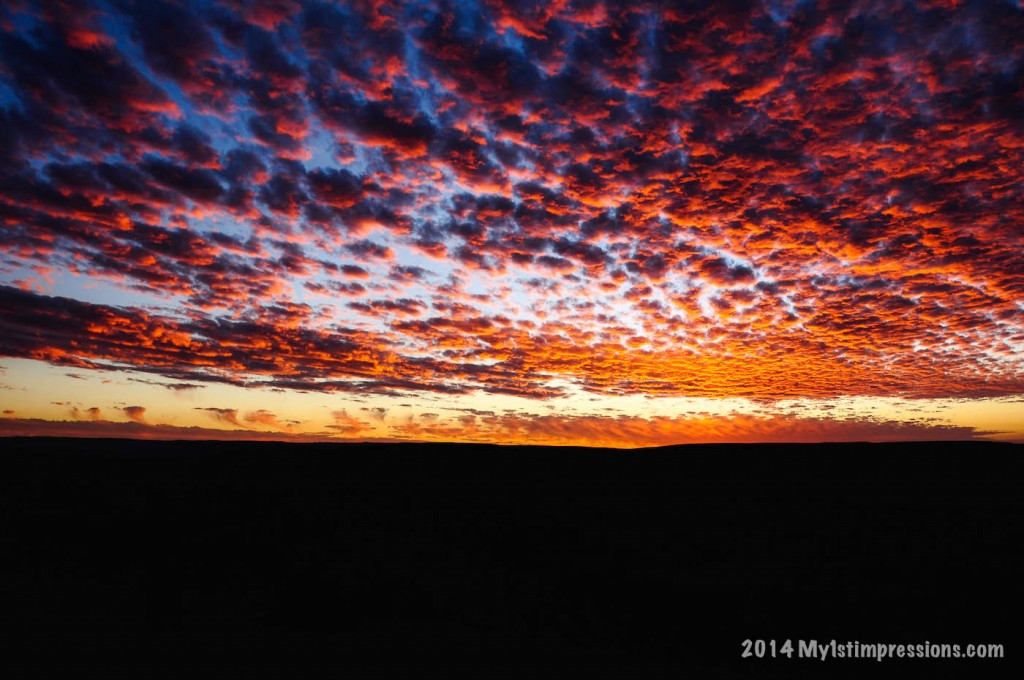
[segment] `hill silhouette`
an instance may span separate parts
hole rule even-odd
[[[743,639],[806,639],[873,642],[998,642],[1012,652],[1022,596],[1022,446],[984,442],[866,444],[685,446],[631,451],[447,444],[301,444],[9,438],[0,459],[3,606],[0,621],[44,645],[59,635],[93,646],[97,640],[226,640],[240,635],[443,661],[475,653],[495,663],[551,652],[593,663],[662,664],[724,677],[860,677],[883,667],[875,663],[740,659]],[[913,662],[931,677],[989,677],[997,662]]]

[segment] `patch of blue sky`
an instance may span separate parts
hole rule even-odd
[[[766,0],[764,4],[765,10],[774,22],[779,25],[784,26],[788,23],[790,17],[798,10],[806,6],[813,4],[813,0]]]
[[[718,299],[720,295],[720,290],[716,287],[709,284],[705,284],[701,292],[698,296],[697,301],[699,307],[703,315],[709,319],[718,319],[717,314],[712,306],[712,300]]]
[[[456,265],[447,259],[442,261],[426,256],[419,251],[396,241],[394,249],[396,263],[403,266],[412,266],[419,267],[429,272],[431,278],[443,276],[455,271]]]
[[[53,275],[52,295],[72,298],[83,302],[121,307],[133,307],[151,310],[159,310],[171,313],[180,308],[180,301],[178,296],[142,290],[114,282],[102,272],[97,272],[93,275],[74,272],[61,268]]]
[[[252,234],[252,227],[249,221],[236,218],[224,212],[209,212],[204,213],[202,217],[191,217],[189,221],[190,227],[201,235],[206,237],[211,233],[226,235],[244,241]]]
[[[366,163],[363,150],[353,144],[353,152],[355,156],[353,160],[343,162],[339,160],[339,146],[338,141],[332,133],[317,123],[316,119],[312,119],[308,136],[305,140],[305,147],[311,156],[303,164],[307,172],[316,169],[345,169],[357,176],[362,176],[366,171]]]
[[[5,77],[3,71],[0,69],[0,108],[19,110],[23,110],[23,104],[18,96]]]
[[[25,12],[12,11],[8,16],[10,23],[19,37],[36,47],[40,47],[35,37],[35,32],[44,26],[33,11]]]
[[[155,73],[149,66],[141,46],[132,39],[132,28],[128,19],[116,12],[110,11],[104,11],[99,14],[99,24],[105,35],[113,40],[119,53],[127,58],[128,63],[149,80],[158,82],[183,113],[190,108],[190,103],[176,83]]]

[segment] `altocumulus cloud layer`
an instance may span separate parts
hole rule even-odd
[[[15,2],[0,13],[0,354],[86,369],[128,369],[195,385],[224,384],[351,394],[485,394],[547,399],[576,394],[821,399],[836,397],[976,398],[1024,394],[1024,4],[1015,0],[821,1],[797,0],[657,3],[529,2],[309,2],[294,0],[136,0]],[[456,431],[428,419],[405,434]],[[250,422],[277,422],[269,411]]]

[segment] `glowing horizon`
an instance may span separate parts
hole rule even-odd
[[[989,438],[1024,442],[1024,43],[1024,4],[1015,1],[819,2],[682,3],[678,8],[587,3],[316,2],[301,0],[98,0],[88,3],[21,0],[0,9],[0,434],[206,438],[466,441],[634,447],[696,442],[881,441]]]

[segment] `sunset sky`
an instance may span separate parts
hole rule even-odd
[[[635,447],[678,443],[988,438],[1024,440],[1024,0],[773,0],[641,3],[374,0],[336,3],[293,0],[7,0],[0,16],[0,434],[208,438],[435,440]]]

